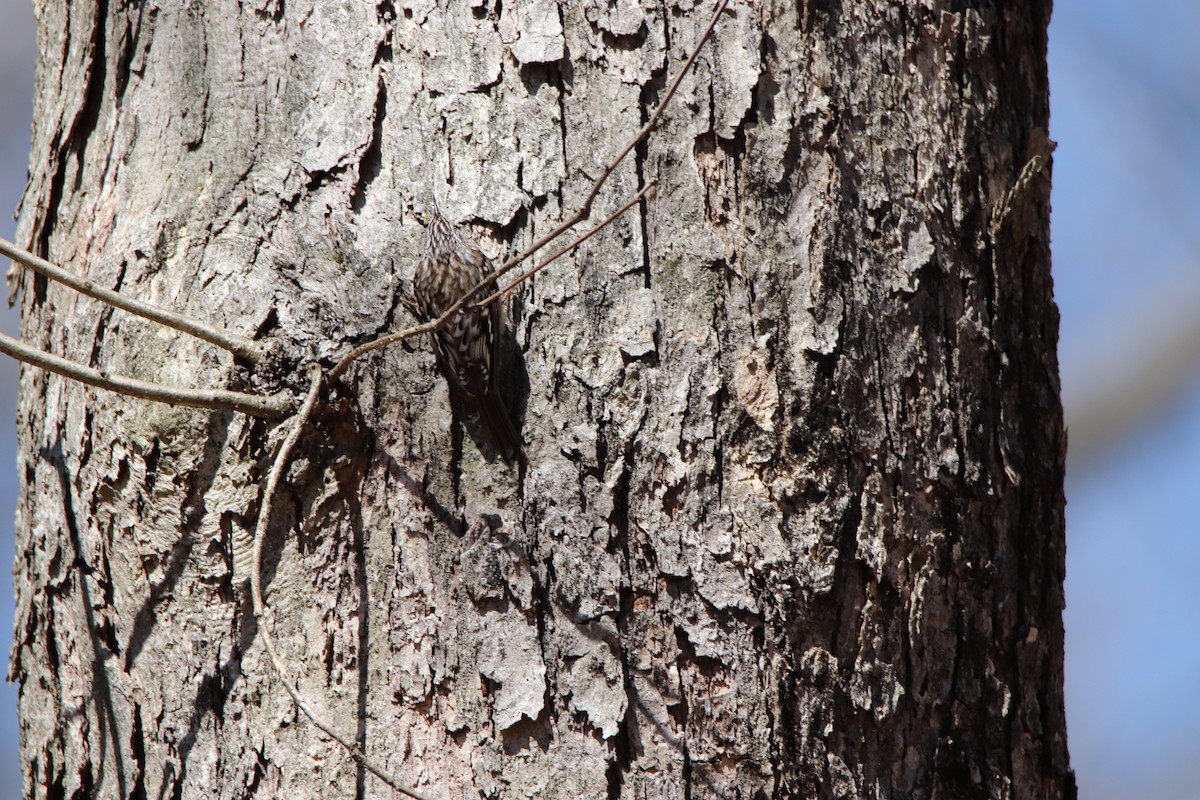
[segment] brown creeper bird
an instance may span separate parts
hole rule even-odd
[[[459,388],[476,411],[501,457],[511,466],[521,455],[521,446],[499,391],[500,344],[505,328],[503,305],[499,299],[486,308],[468,305],[454,314],[444,327],[434,334],[448,379]],[[426,249],[418,264],[414,280],[414,293],[419,313],[427,321],[435,319],[486,276],[494,271],[493,265],[472,240],[460,232],[436,209],[429,220]]]

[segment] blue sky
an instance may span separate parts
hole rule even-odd
[[[1056,2],[1050,33],[1052,136],[1060,143],[1055,158],[1052,233],[1056,294],[1063,317],[1060,353],[1072,448],[1067,482],[1066,687],[1070,750],[1082,797],[1097,800],[1124,798],[1200,799],[1200,524],[1196,521],[1200,487],[1200,217],[1200,4],[1187,0],[1146,3],[1062,0]],[[1082,430],[1086,440],[1076,447],[1074,432]]]
[[[1056,296],[1062,311],[1061,363],[1071,440],[1068,505],[1066,693],[1071,754],[1082,797],[1094,800],[1152,797],[1158,800],[1200,800],[1200,521],[1200,257],[1200,5],[1193,0],[1163,0],[1153,3],[1107,0],[1057,0],[1051,25],[1052,136],[1060,145],[1055,155],[1052,235]],[[34,53],[32,8],[26,0],[0,0],[0,182],[0,237],[13,238],[12,211],[21,192],[27,163]],[[0,357],[0,563],[11,564],[15,490],[14,365]],[[0,683],[0,799],[19,796],[14,688]],[[0,638],[7,639],[12,623],[11,578],[0,568]],[[16,331],[12,314],[0,311],[0,330]]]

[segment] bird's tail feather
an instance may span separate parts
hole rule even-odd
[[[503,401],[495,390],[481,393],[479,400],[480,416],[499,454],[508,465],[512,466],[524,458],[519,438],[513,426]]]

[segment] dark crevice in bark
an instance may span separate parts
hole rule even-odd
[[[376,18],[385,28],[384,36],[377,46],[372,65],[376,66],[382,63],[391,63],[394,58],[394,48],[393,44],[394,32],[393,24],[397,18],[396,10],[392,0],[383,0],[376,5]]]
[[[186,90],[190,96],[193,91],[200,96],[195,108],[182,106],[179,119],[183,136],[183,144],[188,152],[197,152],[202,145],[208,123],[207,116],[210,88],[205,73],[209,63],[208,44],[201,7],[192,7],[188,9],[190,18],[188,22],[198,39],[198,52],[185,54],[185,75]]]
[[[608,467],[609,451],[607,426],[603,419],[598,419],[600,415],[593,413],[589,398],[587,419],[597,419],[597,428],[595,440],[595,466],[586,465],[581,456],[579,469],[582,477],[590,474],[603,483]],[[620,513],[627,523],[628,512],[627,497],[628,484],[627,482],[624,496],[619,490],[614,496],[616,498],[625,497],[625,508],[619,513],[614,505],[613,515]],[[582,478],[579,483],[581,491],[581,509],[587,509],[587,497],[582,493],[585,485]],[[610,518],[610,525],[614,520]]]
[[[183,791],[184,785],[182,772],[177,776],[174,769],[174,763],[168,765],[169,769],[164,771],[162,782],[163,784],[163,790],[169,785],[171,789],[171,800],[183,800]],[[159,796],[160,800],[165,792],[160,790]]]
[[[648,39],[649,33],[647,24],[643,21],[636,32],[632,34],[613,33],[603,29],[599,30],[605,49],[631,51],[635,51],[642,47]]]
[[[93,435],[95,416],[94,410],[90,408],[85,408],[84,413],[84,426],[82,432],[81,450],[79,456],[79,461],[76,471],[77,473],[86,468],[92,456],[94,444]],[[89,511],[94,513],[95,507],[94,503],[90,505]]]
[[[117,107],[121,106],[131,73],[131,66],[133,59],[137,52],[145,7],[140,4],[130,9],[135,16],[133,20],[127,19],[120,49],[114,71],[114,94]]]
[[[531,385],[524,350],[516,336],[516,323],[523,311],[523,303],[519,296],[514,298],[511,304],[504,298],[499,299],[504,317],[503,329],[498,335],[498,359],[500,364],[497,382],[500,395],[518,441],[522,443],[525,422],[531,390]],[[509,243],[515,241],[520,230],[530,228],[530,214],[526,207],[520,206],[507,225],[496,226],[493,236],[502,242]],[[527,462],[523,457],[514,465],[517,475],[517,495],[523,499]],[[485,450],[498,456],[491,435],[484,428],[481,418],[477,441],[482,444]]]
[[[612,491],[613,505],[608,521],[612,531],[606,549],[611,555],[620,552],[628,537],[629,527],[629,499],[631,476],[631,455],[627,452],[622,463],[622,470]]]
[[[96,577],[97,582],[101,591],[103,608],[113,608],[113,578],[106,546],[99,555],[101,566]],[[106,658],[120,658],[121,650],[117,636],[114,620],[106,617],[94,630],[97,641],[102,644],[108,651]]]
[[[245,787],[245,791],[242,796],[243,800],[250,800],[258,797],[258,790],[261,783],[267,772],[268,765],[261,751],[256,748],[253,751],[255,758],[252,775]]]
[[[804,679],[804,674],[797,660],[801,654],[793,652],[784,656],[784,666],[777,680],[777,688],[780,712],[776,729],[778,734],[779,750],[776,772],[781,776],[774,796],[784,798],[817,797],[817,786],[803,771],[806,764],[804,748],[805,739],[808,734],[801,711],[803,694],[812,689]]]
[[[890,373],[885,362],[879,331],[875,330],[872,337],[875,353],[876,391],[884,432],[884,441],[886,445],[886,455],[896,463],[901,463],[900,459],[901,455],[898,451],[893,436],[893,429],[890,417],[889,399],[887,393],[889,386],[887,377]],[[877,466],[886,473],[891,466],[885,461]]]
[[[381,75],[377,83],[376,99],[373,112],[371,137],[360,161],[358,178],[352,191],[350,200],[351,210],[356,214],[361,211],[365,203],[367,193],[371,185],[381,172],[382,166],[382,152],[383,126],[387,113],[387,92],[386,83]]]
[[[531,577],[533,582],[532,601],[539,651],[543,664],[552,665],[553,661],[548,634],[549,621],[553,616],[553,593],[551,588],[556,578],[552,558],[546,557],[540,562],[545,572],[545,579],[539,578],[538,571],[533,569],[533,561],[529,561]],[[545,669],[543,708],[548,716],[548,725],[544,726],[546,738],[552,738],[559,719],[559,708],[555,700],[557,689],[554,678],[555,670]],[[537,527],[533,526],[533,540],[530,551],[537,554],[540,550],[537,535]],[[527,518],[523,513],[522,522],[522,530],[527,530]]]
[[[103,98],[103,92],[106,81],[107,53],[106,29],[109,19],[109,7],[108,0],[97,0],[95,16],[92,21],[92,38],[89,49],[90,60],[84,93],[85,105],[74,122],[64,144],[68,144],[80,155],[96,126]]]
[[[607,549],[610,554],[620,555],[622,577],[619,589],[619,605],[616,622],[618,638],[617,653],[623,687],[626,697],[625,713],[611,742],[613,755],[607,766],[608,800],[619,800],[624,779],[635,757],[633,741],[636,735],[637,718],[636,713],[637,695],[632,676],[627,648],[631,645],[628,636],[634,618],[632,563],[630,548],[630,500],[631,478],[634,466],[634,449],[641,427],[626,444],[621,472],[613,490],[613,508],[608,520],[612,532]]]
[[[286,0],[268,0],[265,2],[256,4],[253,9],[256,16],[277,24],[282,22],[286,16]]]
[[[363,510],[359,504],[357,492],[347,491],[346,495],[347,509],[353,537],[353,553],[354,579],[358,595],[358,622],[356,648],[357,661],[356,714],[356,728],[355,741],[362,753],[368,752],[368,698],[371,691],[369,666],[370,646],[370,617],[372,609],[370,598],[370,577],[367,570],[367,538],[362,522]],[[355,800],[365,800],[369,778],[362,760],[355,759]],[[363,448],[361,452],[370,453],[376,449],[372,442],[370,447]],[[361,483],[361,479],[353,485],[357,486]]]
[[[931,356],[940,355],[940,364],[945,380],[945,407],[952,421],[957,468],[954,477],[965,492],[970,493],[977,487],[969,485],[967,473],[968,460],[983,460],[983,452],[973,452],[969,444],[971,433],[967,428],[965,419],[966,403],[961,394],[966,381],[957,364],[956,354],[960,351],[956,320],[964,316],[968,302],[964,285],[960,282],[950,283],[949,268],[942,265],[942,255],[939,249],[917,272],[918,291],[924,290],[928,312],[923,318],[926,323]]]
[[[618,724],[617,731],[611,739],[613,757],[609,760],[606,770],[607,800],[620,800],[625,776],[634,760],[632,739],[634,734],[632,729],[636,726],[636,713],[632,704],[627,704],[624,716]],[[629,678],[627,671],[627,660],[622,646],[621,657],[622,680],[625,684],[626,694],[630,694]]]
[[[37,236],[39,256],[50,258],[50,238],[57,228],[58,215],[66,190],[65,184],[68,172],[68,160],[74,158],[78,163],[74,191],[78,190],[83,180],[83,155],[89,140],[96,128],[103,99],[106,76],[106,27],[108,20],[108,0],[98,0],[91,31],[92,37],[85,56],[90,58],[83,91],[84,105],[74,117],[67,132],[56,144],[57,156],[46,206],[46,217]],[[35,298],[38,305],[45,302],[45,279],[39,275],[35,282]]]
[[[557,103],[561,158],[564,166],[571,164],[568,154],[568,131],[566,101],[567,91],[567,85],[573,83],[573,66],[568,49],[564,43],[564,57],[556,64],[550,74],[550,81],[557,91],[556,96]],[[564,190],[565,170],[563,175],[559,177],[556,195],[559,209],[564,208]],[[565,30],[564,10],[561,4],[556,4],[560,25]]]
[[[640,229],[643,284],[644,288],[650,289],[652,284],[649,205],[647,197],[643,196],[638,202],[638,209]],[[639,126],[643,126],[648,122],[650,114],[665,83],[665,72],[660,70],[651,80],[642,86],[639,98]],[[634,161],[637,190],[645,188],[647,180],[646,171],[648,155],[648,139],[643,139],[634,148]]]
[[[54,778],[46,787],[47,795],[46,793],[47,800],[66,800],[66,793],[64,783],[64,777],[60,771],[56,770]],[[42,762],[48,764],[53,764],[54,760],[50,754],[42,753]]]
[[[694,648],[687,639],[686,632],[677,624],[675,630],[676,643],[678,648],[675,663],[679,681],[678,692],[678,702],[667,706],[668,713],[680,732],[673,743],[682,757],[681,775],[684,800],[691,800],[693,793],[693,766],[689,745],[689,727],[692,723],[690,705],[688,699],[688,688],[685,684],[684,676],[689,674],[689,664],[694,662],[695,654]]]
[[[146,764],[145,733],[143,726],[141,704],[135,703],[132,710],[132,728],[130,736],[130,748],[136,772],[129,800],[147,800],[145,785]]]
[[[728,400],[728,389],[723,382],[714,397],[714,424],[713,435],[714,439],[713,454],[713,469],[716,480],[716,497],[718,504],[723,503],[725,490],[725,445],[722,438],[721,425],[725,405]]]
[[[90,338],[92,343],[88,359],[87,365],[103,370],[104,364],[102,352],[113,311],[112,307],[102,306],[99,311],[95,328]]]
[[[753,91],[754,101],[748,110],[746,122],[756,127],[761,124],[772,125],[776,123],[776,109],[775,100],[782,88],[773,75],[773,66],[777,53],[776,41],[769,32],[764,31],[759,49],[759,75]]]
[[[833,583],[828,596],[833,611],[829,649],[838,659],[845,676],[852,669],[858,650],[857,630],[865,597],[864,592],[866,578],[863,574],[864,568],[856,557],[858,530],[862,520],[862,492],[861,481],[858,476],[846,475],[853,484],[848,491],[850,504],[843,516],[836,538],[837,556],[834,566]]]
[[[771,779],[771,788],[769,796],[772,800],[779,800],[783,782],[783,749],[781,745],[781,725],[780,714],[782,697],[774,696],[767,705],[766,709],[768,733],[768,751]],[[761,677],[764,688],[772,686],[772,672],[776,669],[775,662],[779,656],[775,648],[776,641],[768,642],[765,652],[770,655],[765,659]],[[764,623],[764,639],[769,631],[774,639],[778,634],[772,623]],[[771,631],[767,630],[770,625]]]
[[[85,769],[80,772],[80,784],[78,788],[72,795],[73,800],[91,800],[96,796],[95,789],[95,774],[90,770]]]
[[[53,601],[48,595],[42,598],[45,611],[45,639],[46,663],[53,692],[50,696],[50,708],[39,709],[40,713],[48,713],[52,711],[60,725],[65,716],[63,705],[62,680],[60,670],[62,661],[58,646],[56,619]],[[52,770],[55,776],[48,788],[48,798],[65,798],[65,788],[63,784],[65,766],[60,759],[54,758],[58,753],[47,752],[44,747],[40,753],[39,766],[43,774],[36,777],[45,779],[44,773]],[[48,744],[61,752],[63,743],[59,740]],[[31,638],[37,634],[29,634]]]
[[[301,200],[305,194],[310,196],[317,193],[326,186],[336,186],[349,169],[347,165],[338,165],[327,169],[319,169],[307,173],[307,179],[304,193],[296,193],[292,198],[282,198],[281,202],[290,210],[298,208]]]
[[[234,526],[250,537],[255,524],[244,515],[230,510],[222,513],[218,519],[219,545],[217,556],[221,561],[225,571],[217,580],[216,586],[217,594],[221,602],[236,602],[236,590],[234,584],[235,571],[234,554]]]

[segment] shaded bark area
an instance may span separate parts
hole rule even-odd
[[[597,220],[653,177],[657,191],[573,256],[515,292],[511,387],[529,466],[514,472],[479,451],[472,424],[457,417],[427,342],[367,358],[330,396],[291,469],[264,576],[276,635],[307,696],[399,777],[436,797],[1073,798],[1062,701],[1063,434],[1048,242],[1050,153],[1045,52],[1049,2],[999,9],[990,3],[734,3],[657,133],[617,171],[593,215]],[[707,5],[582,2],[217,3],[195,5],[76,3],[43,8],[31,174],[21,214],[22,241],[95,281],[283,345],[286,362],[257,372],[187,338],[159,330],[27,275],[21,278],[25,338],[48,350],[146,380],[269,391],[297,383],[303,365],[401,326],[423,232],[416,215],[438,203],[498,258],[541,235],[578,202],[610,155],[644,120],[708,19]],[[17,625],[12,672],[19,682],[26,797],[385,797],[391,794],[297,714],[265,658],[245,589],[250,536],[279,428],[232,414],[188,411],[124,399],[28,369],[22,373]]]

